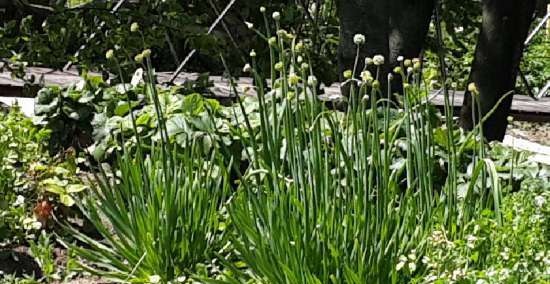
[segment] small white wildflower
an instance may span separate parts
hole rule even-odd
[[[256,50],[251,50],[250,55],[250,57],[256,57],[257,55],[255,51]]]
[[[245,20],[245,25],[246,25],[248,29],[252,30],[254,28],[254,24],[250,22],[246,22]]]
[[[260,7],[260,12],[263,13],[267,12],[266,11],[266,8],[263,6]]]
[[[295,241],[291,241],[288,243],[292,246],[295,246],[296,245]]]
[[[303,61],[303,57],[302,56],[298,56],[296,60],[298,64],[299,62],[301,64]]]
[[[149,282],[153,284],[160,283],[161,279],[162,278],[158,275],[153,275],[149,277]]]
[[[399,271],[405,266],[405,262],[401,262],[401,260],[396,266],[396,270]]]
[[[542,208],[546,202],[545,198],[544,197],[539,195],[535,197],[534,202],[537,207]]]
[[[374,78],[372,76],[371,72],[367,70],[366,70],[362,72],[361,72],[360,76],[361,76],[362,81],[366,83],[372,82]]]
[[[416,264],[414,262],[410,262],[408,265],[409,270],[412,272],[414,272],[416,269]]]
[[[460,33],[464,32],[464,27],[460,26],[461,27],[456,27],[454,28],[455,32],[456,33]]]
[[[16,200],[13,205],[14,207],[18,207],[24,204],[25,198],[23,196],[19,195],[18,195],[16,199]]]
[[[272,17],[275,21],[279,21],[281,17],[281,16],[280,12],[276,12],[278,11],[274,12],[272,15]]]
[[[477,242],[477,237],[476,237],[472,235],[468,235],[466,238],[467,241],[466,246],[471,249],[474,249],[475,245],[476,240]]]
[[[373,58],[373,62],[376,66],[380,66],[384,64],[385,61],[384,56],[380,55],[375,55]]]
[[[247,63],[243,68],[243,72],[248,73],[251,71],[252,71],[252,69],[251,65]]]
[[[359,46],[364,44],[366,40],[365,36],[361,34],[356,34],[353,39],[354,43]]]
[[[398,56],[397,59],[398,62],[403,62],[404,61],[404,57],[402,56]]]

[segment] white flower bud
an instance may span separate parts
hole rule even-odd
[[[364,35],[360,34],[356,34],[353,39],[355,44],[359,46],[363,45],[365,43],[366,39]]]

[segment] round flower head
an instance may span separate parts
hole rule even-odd
[[[309,69],[309,64],[306,63],[302,63],[301,65],[301,69],[304,70],[304,71]]]
[[[288,79],[289,83],[291,86],[295,86],[298,85],[299,81],[300,81],[300,77],[293,72],[292,71],[289,75]]]
[[[366,58],[365,59],[365,66],[368,66],[373,64],[374,63],[372,58],[368,57]]]
[[[307,82],[310,87],[314,87],[317,86],[318,82],[316,77],[312,75],[310,75],[307,80]]]
[[[149,58],[151,55],[151,50],[149,49],[145,49],[142,53],[143,57],[145,58]]]
[[[256,50],[251,50],[250,55],[250,57],[254,57],[253,58],[257,56],[256,52],[254,51]]]
[[[475,95],[477,95],[479,93],[477,88],[476,84],[472,82],[468,86],[468,91]]]
[[[376,66],[380,66],[384,64],[385,61],[384,56],[380,55],[375,55],[373,58],[373,62]]]
[[[272,17],[275,21],[279,21],[281,17],[281,16],[280,12],[276,12],[278,11],[274,12],[272,15]]]
[[[347,70],[343,72],[343,77],[346,79],[351,79],[353,75],[353,72],[351,70]]]
[[[260,7],[260,12],[263,13],[267,12],[266,11],[266,8],[263,6]]]
[[[246,22],[245,20],[245,25],[246,25],[248,29],[252,30],[254,28],[254,24],[250,22]]]
[[[393,73],[400,74],[401,74],[403,70],[400,66],[396,66],[398,67],[395,67],[393,71],[395,72]]]
[[[372,84],[372,87],[375,89],[379,89],[380,87],[380,82],[378,80],[374,80]]]
[[[252,69],[251,65],[247,63],[243,68],[243,72],[246,73],[248,73],[252,71]]]
[[[410,59],[406,59],[405,61],[404,59],[404,66],[407,67],[411,67],[412,65],[412,61]]]
[[[113,49],[109,49],[106,53],[106,59],[109,60],[113,59],[114,57],[114,53]]]
[[[276,69],[274,70],[281,71],[282,71],[284,66],[283,67],[283,63],[281,62],[277,62],[274,67]]]
[[[303,51],[304,49],[304,43],[300,41],[301,42],[298,42],[295,46],[295,51],[299,53]]]
[[[404,61],[404,57],[402,56],[398,56],[397,61],[399,62],[403,62]]]
[[[144,58],[142,53],[138,54],[134,57],[134,60],[138,63],[142,63]]]
[[[274,37],[272,37],[268,39],[268,44],[271,46],[275,46],[277,43],[277,39]]]
[[[135,22],[133,24],[132,22],[130,29],[132,33],[138,32],[139,30],[139,24]]]
[[[370,83],[375,79],[372,76],[371,72],[367,70],[366,70],[362,72],[361,71],[360,77],[361,75],[361,80],[366,83]]]
[[[364,44],[366,40],[365,36],[361,34],[356,34],[353,39],[355,44],[359,46]]]

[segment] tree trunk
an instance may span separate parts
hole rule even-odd
[[[390,18],[390,27],[391,29],[389,37],[389,59],[390,69],[398,65],[397,59],[400,55],[407,59],[411,59],[419,56],[423,48],[435,6],[435,0],[393,0]],[[396,76],[392,82],[392,91],[395,93],[402,93],[402,84],[400,76]]]
[[[366,38],[366,43],[360,49],[359,60],[356,73],[359,73],[364,67],[364,58],[380,54],[387,58],[389,54],[388,32],[389,30],[389,4],[387,0],[339,0],[337,3],[338,13],[340,20],[340,43],[338,53],[339,71],[340,81],[344,81],[343,74],[344,71],[353,69],[354,64],[357,53],[357,47],[354,43],[353,38],[355,34],[363,34]]]
[[[483,10],[482,25],[478,40],[470,78],[470,82],[474,82],[479,92],[479,109],[472,99],[472,94],[467,91],[464,98],[464,102],[461,113],[461,126],[470,131],[476,123],[493,109],[501,97],[514,90],[519,66],[522,56],[524,47],[523,43],[527,36],[528,31],[531,24],[536,2],[535,0],[484,0],[482,4]],[[507,128],[507,121],[512,101],[512,95],[506,97],[484,124],[483,129],[485,138],[490,141],[503,139]],[[481,116],[475,114],[480,112]]]
[[[340,80],[344,81],[342,73],[347,70],[352,70],[357,52],[357,47],[353,42],[354,34],[362,34],[366,36],[366,44],[361,48],[359,62],[356,75],[364,68],[364,58],[380,54],[387,58],[379,78],[384,94],[387,84],[387,75],[397,64],[398,55],[410,58],[418,57],[424,44],[434,7],[434,0],[341,0],[337,3],[340,21],[340,43],[338,55]],[[400,92],[401,82],[396,78],[392,83],[392,91]],[[347,95],[347,88],[343,88],[343,93]]]

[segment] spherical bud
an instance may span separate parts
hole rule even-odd
[[[412,61],[410,59],[406,59],[404,62],[404,66],[407,67],[411,67],[412,65]]]
[[[372,74],[368,70],[364,70],[366,71],[361,72],[360,77],[361,75],[361,80],[366,83],[371,83],[373,80]]]
[[[468,86],[468,91],[474,95],[480,94],[479,93],[478,89],[476,85],[476,84],[472,82]]]
[[[251,50],[250,54],[250,58],[251,56],[253,58],[257,56],[256,52],[254,51],[256,50]]]
[[[289,84],[292,86],[296,86],[299,82],[300,81],[300,77],[295,74],[297,73],[291,72],[288,77]]]
[[[277,62],[274,67],[276,71],[282,71],[284,66],[282,62]]]
[[[277,43],[277,39],[274,37],[272,37],[268,39],[268,44],[271,46],[275,46]]]
[[[113,49],[109,49],[106,53],[106,55],[105,55],[107,60],[112,60],[114,57],[114,53]]]
[[[303,61],[303,57],[302,56],[298,56],[296,60],[298,64],[299,63],[302,63]]]
[[[393,71],[395,72],[393,73],[400,74],[401,74],[403,70],[400,66],[396,66],[398,67],[395,67]]]
[[[421,69],[421,67],[422,67],[420,62],[416,62],[415,64],[414,62],[413,68],[416,72],[417,71]]]
[[[375,55],[373,58],[373,62],[376,66],[380,66],[384,64],[385,61],[384,56],[380,55]]]
[[[254,24],[250,22],[246,22],[245,20],[245,25],[246,25],[248,29],[252,30],[254,28]]]
[[[266,11],[266,8],[263,6],[260,7],[260,12],[263,13],[267,12]]]
[[[130,31],[133,33],[135,33],[139,31],[139,27],[140,28],[138,23],[136,22],[135,22],[131,24]]]
[[[369,57],[368,57],[366,58],[365,59],[365,66],[369,66],[373,64],[373,59]]]
[[[276,21],[279,21],[281,17],[281,16],[280,12],[275,12],[272,14],[272,18]]]
[[[388,73],[388,74],[387,78],[388,76],[388,81],[394,80],[393,79],[393,74],[392,73]]]
[[[404,57],[402,56],[398,56],[397,59],[398,62],[403,62],[404,61]]]
[[[366,39],[364,35],[360,34],[356,34],[353,39],[355,44],[359,46],[363,45],[365,43]]]
[[[375,89],[379,89],[380,87],[380,82],[378,80],[374,80],[372,84],[372,87]]]
[[[305,63],[302,63],[301,65],[301,69],[305,71],[309,69],[309,64]]]
[[[508,116],[507,119],[508,123],[512,123],[514,120],[515,119],[511,116]]]
[[[353,72],[351,70],[347,70],[343,72],[343,77],[346,79],[351,79],[353,75]]]
[[[138,63],[142,63],[144,58],[143,59],[143,54],[141,53],[139,54],[137,54],[134,58],[134,60]]]
[[[316,87],[318,83],[318,82],[316,77],[312,75],[310,75],[307,80],[307,84],[311,87]]]
[[[151,50],[149,49],[145,49],[142,53],[143,57],[145,58],[149,58],[151,55]]]
[[[455,82],[453,82],[451,83],[451,87],[453,90],[457,90],[458,86],[459,85]]]
[[[252,69],[251,65],[247,63],[243,68],[243,72],[246,73],[248,73],[252,71]]]
[[[413,67],[408,67],[407,69],[407,73],[410,74],[414,72],[414,71]]]

